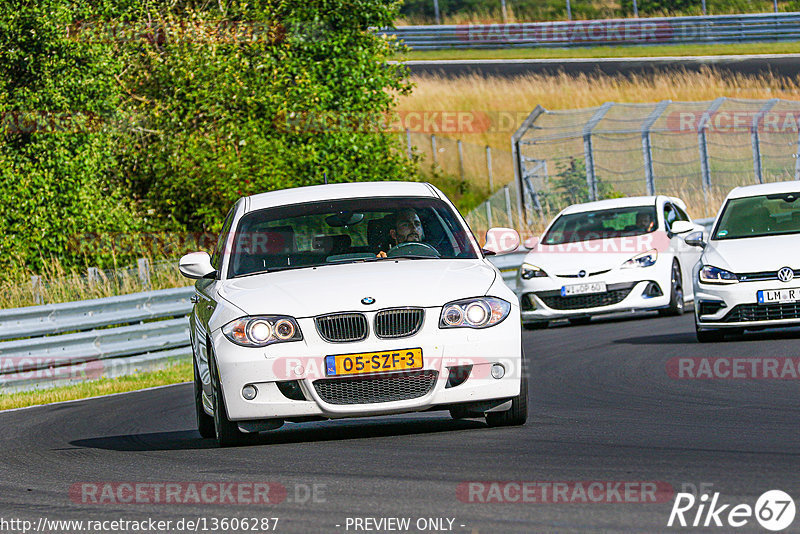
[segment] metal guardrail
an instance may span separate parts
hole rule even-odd
[[[0,339],[7,340],[0,342],[0,391],[13,391],[48,387],[104,377],[115,377],[140,371],[157,369],[178,360],[187,360],[191,354],[187,316],[191,310],[190,296],[194,294],[193,286],[97,299],[40,306],[0,310]]]
[[[772,41],[800,41],[800,12],[788,13],[618,19],[532,23],[447,25],[429,26],[403,26],[379,31],[384,35],[395,36],[412,49],[429,50],[452,48],[563,47],[582,46],[702,43],[730,43]]]

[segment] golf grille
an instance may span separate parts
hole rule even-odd
[[[401,309],[394,309],[381,311],[376,314],[374,325],[374,330],[377,337],[382,338],[398,338],[411,336],[417,333],[423,324],[424,310],[420,309],[405,308]]]
[[[573,310],[600,307],[613,305],[619,303],[626,298],[636,284],[615,284],[608,286],[606,293],[600,293],[562,297],[559,291],[554,291],[540,292],[536,294],[546,305],[552,309],[561,310]]]
[[[342,313],[323,316],[315,318],[315,323],[320,336],[325,340],[329,342],[350,342],[363,340],[367,337],[368,329],[367,321],[364,315],[359,313]]]
[[[435,384],[438,373],[432,370],[425,370],[416,372],[395,374],[377,377],[361,378],[349,378],[321,379],[313,382],[314,388],[323,401],[329,404],[339,405],[380,403],[412,399],[424,396],[431,391]]]
[[[753,304],[743,305],[739,305],[733,308],[724,319],[725,322],[737,322],[760,321],[778,320],[787,319],[800,319],[800,303],[776,303],[774,304],[763,304],[759,305]]]

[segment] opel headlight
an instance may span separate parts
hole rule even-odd
[[[539,267],[528,263],[523,263],[520,268],[520,275],[522,279],[527,280],[533,278],[544,277],[548,276],[546,272]]]
[[[699,278],[701,283],[716,284],[732,284],[740,282],[737,275],[729,271],[708,265],[703,265],[699,273]]]
[[[629,268],[648,267],[655,264],[658,256],[658,253],[656,249],[652,249],[639,254],[631,258],[622,264],[622,268]]]
[[[482,297],[478,298],[466,299],[449,303],[444,306],[441,314],[439,328],[457,328],[461,327],[474,328],[483,328],[492,326],[500,323],[509,315],[511,307],[510,303],[496,297]]]
[[[298,341],[303,339],[299,326],[294,318],[285,316],[255,316],[240,318],[230,322],[222,328],[222,332],[229,340],[238,345],[248,347],[263,347],[275,343],[281,342]]]

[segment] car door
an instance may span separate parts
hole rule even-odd
[[[683,282],[683,287],[684,295],[688,297],[693,294],[692,274],[693,268],[699,259],[703,249],[687,246],[683,240],[686,234],[670,234],[670,249],[675,255],[680,263]],[[664,218],[667,231],[669,232],[673,222],[678,221],[684,221],[691,222],[690,218],[682,208],[670,202],[666,202],[664,206]]]

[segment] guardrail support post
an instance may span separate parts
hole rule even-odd
[[[486,149],[487,172],[488,176],[489,192],[490,196],[493,192],[493,185],[492,162],[491,149],[487,144]]]
[[[41,277],[36,275],[31,275],[31,288],[33,296],[34,304],[39,305],[45,304],[42,293],[42,288]]]
[[[460,178],[463,183],[464,180],[464,172],[463,149],[463,144],[461,140],[457,140],[457,145],[459,161],[459,168]]]
[[[596,126],[613,106],[613,102],[607,102],[602,105],[585,126],[583,131],[584,151],[587,184],[588,188],[589,200],[594,201],[598,199],[597,181],[595,172],[594,155],[592,139],[592,131]]]
[[[751,126],[751,141],[752,145],[754,169],[755,179],[755,183],[759,184],[763,184],[763,170],[761,153],[760,148],[760,142],[759,127],[763,118],[776,103],[779,99],[771,99],[765,103],[759,111],[753,118]]]
[[[650,135],[652,126],[663,113],[666,108],[671,102],[670,100],[664,100],[659,103],[643,124],[642,129],[642,145],[647,195],[655,195],[656,191],[652,155],[651,135]]]
[[[100,280],[100,273],[98,267],[89,267],[87,270],[87,280],[90,287],[92,286]]]
[[[702,186],[704,198],[704,212],[707,216],[708,204],[708,197],[711,187],[710,169],[706,133],[707,126],[712,116],[726,100],[725,96],[714,100],[710,106],[703,114],[701,119],[698,124],[698,141],[700,156]]]
[[[144,288],[148,290],[151,288],[150,269],[150,264],[148,258],[139,258],[137,261],[137,266],[138,276],[141,283]]]

